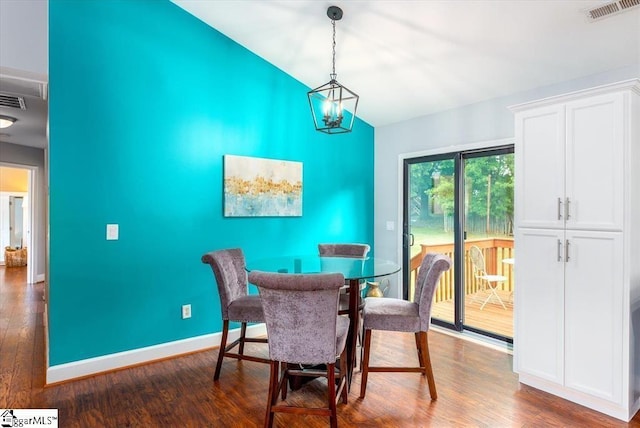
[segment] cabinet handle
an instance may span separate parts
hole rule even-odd
[[[559,238],[557,241],[557,260],[558,262],[562,262],[562,242]]]
[[[566,240],[565,245],[565,262],[569,262],[570,258],[569,255],[569,248],[570,244],[569,240]]]
[[[566,199],[565,208],[565,219],[568,220],[570,219],[570,198],[567,197]]]
[[[557,216],[558,220],[562,220],[562,205],[563,203],[561,198],[559,197],[558,196],[557,203],[557,208],[558,208],[557,212]]]

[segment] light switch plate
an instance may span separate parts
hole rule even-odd
[[[387,221],[386,224],[386,229],[389,231],[391,231],[395,230],[395,225],[394,221]]]
[[[106,227],[106,239],[109,240],[118,240],[119,238],[119,225],[117,224],[107,224]]]

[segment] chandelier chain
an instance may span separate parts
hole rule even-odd
[[[333,33],[332,55],[332,73],[331,78],[335,80],[337,76],[336,73],[335,69],[335,65],[336,59],[335,61],[336,53],[336,23],[335,19],[332,19]]]

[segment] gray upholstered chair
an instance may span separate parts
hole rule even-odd
[[[349,257],[362,258],[366,257],[370,249],[369,244],[318,244],[318,248],[320,256],[327,257]]]
[[[367,244],[318,244],[319,255],[322,257],[342,257],[365,258],[370,250],[370,246]],[[346,292],[342,293],[340,297],[339,314],[344,315],[349,314],[349,296]],[[358,306],[361,311],[363,302],[361,298],[358,304]]]
[[[318,244],[318,249],[320,257],[338,257],[361,258],[366,258],[370,250],[369,244],[351,243],[325,243],[323,244]],[[350,297],[348,292],[348,288],[344,287],[340,295],[339,306],[338,311],[339,315],[350,315],[349,303]],[[358,317],[357,340],[362,345],[361,321],[361,317]],[[357,307],[360,314],[364,306],[364,301],[361,295],[357,295]],[[361,282],[360,287],[361,293],[365,286]],[[356,359],[354,352],[354,361]]]
[[[248,322],[260,323],[264,322],[264,318],[261,300],[259,295],[248,295],[248,287],[245,257],[240,248],[214,251],[202,255],[202,262],[211,266],[215,277],[220,298],[223,326],[221,342],[214,376],[214,380],[218,380],[220,375],[223,357],[229,357],[237,359],[268,363],[268,359],[244,354],[244,346],[246,342],[252,342],[267,343],[267,339],[261,338],[246,338],[246,328]],[[227,345],[229,322],[241,322],[240,338]],[[238,345],[238,353],[231,352]]]
[[[447,256],[439,254],[427,254],[421,264],[416,283],[415,302],[392,298],[367,298],[363,313],[365,335],[364,340],[364,356],[361,364],[362,374],[360,398],[365,398],[367,382],[369,372],[418,372],[427,377],[431,398],[435,401],[437,394],[429,351],[427,334],[430,325],[431,309],[434,293],[442,273],[450,269],[451,261]],[[369,366],[372,330],[411,332],[415,333],[415,341],[418,355],[419,367],[373,367]]]
[[[252,271],[249,275],[249,282],[258,286],[263,305],[269,343],[269,355],[271,362],[270,381],[265,422],[265,427],[272,427],[275,412],[298,413],[306,413],[330,417],[331,427],[337,427],[336,403],[341,396],[343,403],[347,402],[346,380],[347,376],[346,357],[346,343],[350,319],[337,315],[339,290],[344,284],[344,276],[338,273],[322,274],[286,274]],[[277,406],[279,394],[285,401],[287,393],[287,383],[290,376],[316,376],[327,377],[328,403],[327,408],[310,408],[287,406],[285,402]],[[304,366],[326,365],[326,370],[320,370],[316,367],[308,371]],[[336,375],[335,366],[339,357],[339,371]]]

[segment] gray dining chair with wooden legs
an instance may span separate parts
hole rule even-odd
[[[249,282],[257,286],[262,300],[269,343],[270,375],[265,423],[265,427],[273,426],[275,413],[308,414],[322,416],[329,416],[331,427],[337,427],[337,400],[347,403],[347,370],[346,343],[349,326],[349,318],[338,315],[338,301],[340,288],[344,285],[344,276],[338,273],[318,274],[287,274],[252,271],[249,275]],[[325,377],[327,381],[327,406],[317,408],[293,406],[287,404],[287,384],[291,376],[300,376]],[[336,374],[336,361],[340,367]],[[280,394],[283,401],[278,404]]]
[[[446,255],[427,253],[423,259],[418,272],[414,302],[393,298],[367,298],[363,311],[364,345],[364,356],[361,364],[362,370],[361,388],[360,397],[365,398],[368,377],[370,372],[418,372],[427,377],[431,399],[438,399],[429,350],[427,334],[429,330],[433,297],[441,275],[451,267],[451,261]],[[369,365],[371,350],[371,338],[373,330],[411,332],[415,334],[415,341],[418,357],[419,367],[401,367],[373,366]]]
[[[320,257],[333,257],[356,258],[366,258],[370,250],[370,246],[367,244],[351,243],[342,243],[334,244],[318,244],[318,249]],[[342,292],[340,298],[339,314],[344,315],[349,314],[349,296],[345,287]],[[360,311],[362,309],[363,301],[359,298],[358,306]]]
[[[323,244],[318,244],[318,249],[320,257],[336,257],[365,259],[370,251],[370,247],[368,244],[352,243],[327,243]],[[349,315],[349,296],[347,288],[343,288],[342,292],[340,296],[339,311],[340,315]],[[358,310],[361,311],[365,301],[358,295]],[[358,327],[358,340],[362,342],[360,333],[361,329]],[[360,284],[360,289],[362,293],[364,284]]]
[[[319,255],[323,257],[345,257],[362,258],[366,257],[370,249],[369,244],[349,243],[329,243],[325,244],[318,244]]]
[[[260,343],[268,343],[266,338],[246,338],[247,323],[264,323],[264,317],[260,295],[249,295],[245,256],[240,248],[235,249],[227,249],[209,252],[201,257],[202,262],[211,266],[216,281],[220,299],[223,323],[222,336],[213,380],[219,380],[223,359],[225,357],[258,362],[269,363],[268,359],[245,354],[244,351],[245,343],[255,342]],[[230,322],[241,322],[240,337],[227,345]],[[237,346],[239,351],[231,352]]]

